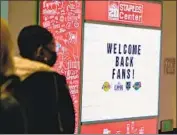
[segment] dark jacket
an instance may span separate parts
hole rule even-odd
[[[18,134],[25,133],[25,129],[24,120],[23,110],[22,110],[20,105],[16,99],[14,98],[12,93],[11,93],[14,89],[20,82],[18,77],[14,76],[4,77],[6,76],[0,75],[0,111],[0,134]],[[7,91],[3,91],[3,89],[5,90]]]
[[[51,68],[44,64],[39,62],[33,61],[19,57],[15,57],[14,61],[16,70],[15,74],[20,77],[21,83],[13,90],[13,94],[16,99],[20,105],[20,110],[23,110],[22,122],[18,116],[14,119],[19,119],[19,124],[16,123],[12,125],[23,125],[22,126],[21,130],[17,132],[10,132],[13,133],[21,133],[21,131],[27,133],[54,134],[54,133],[58,134],[61,133],[66,134],[70,134],[74,133],[75,123],[75,116],[74,109],[71,97],[70,98],[69,90],[66,84],[66,80],[64,76],[60,75],[52,70]],[[9,123],[5,126],[7,130],[11,130],[8,125]],[[14,116],[10,112],[9,116],[14,118]],[[4,121],[9,119],[3,117]],[[4,133],[9,133],[8,131]]]
[[[28,127],[28,133],[45,134],[57,134],[61,133],[66,134],[72,134],[74,133],[75,123],[75,115],[72,100],[69,93],[69,89],[67,88],[66,81],[65,77],[58,74],[54,72],[40,71],[42,72],[38,72],[34,73],[28,77],[24,80],[23,81],[18,89],[15,90],[14,94],[17,99],[21,104],[26,112],[28,123],[27,121]]]

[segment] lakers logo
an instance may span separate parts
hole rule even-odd
[[[109,91],[111,87],[109,83],[110,82],[104,82],[103,87],[102,85],[102,89],[106,92]]]

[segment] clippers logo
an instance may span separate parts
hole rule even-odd
[[[120,1],[109,1],[108,4],[108,20],[120,21],[124,22],[141,23],[143,22],[143,6],[142,4],[138,4],[130,2]]]
[[[134,83],[133,87],[135,90],[139,90],[140,89],[142,85],[141,86],[141,82],[135,82],[135,85]]]
[[[111,86],[109,83],[110,82],[104,82],[103,87],[102,85],[102,89],[106,92],[110,90]]]
[[[129,91],[131,88],[131,82],[126,82],[126,89]]]
[[[123,91],[123,85],[121,83],[117,83],[119,84],[114,85],[114,90],[117,91]]]

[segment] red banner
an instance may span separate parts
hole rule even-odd
[[[157,134],[157,122],[158,122],[156,118],[152,119],[143,120],[129,121],[122,122],[108,123],[96,124],[86,125],[82,125],[81,130],[81,134]]]
[[[71,94],[75,109],[76,121],[76,126],[75,133],[79,132],[78,131],[79,119],[79,103],[80,91],[79,93],[80,87],[80,61],[81,41],[81,37],[82,15],[82,1],[41,1],[40,4],[40,24],[44,27],[48,29],[54,35],[56,42],[56,49],[58,56],[58,58],[54,68],[57,72],[66,76],[67,80],[70,90],[70,94]]]
[[[96,21],[111,22],[123,24],[139,25],[146,26],[160,27],[161,25],[161,8],[162,8],[160,3],[154,3],[138,1],[86,1],[85,10],[85,20]]]

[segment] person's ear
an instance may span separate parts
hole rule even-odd
[[[42,46],[40,46],[36,51],[35,53],[36,57],[37,60],[42,61],[47,61],[48,59],[45,55],[44,50]]]
[[[41,46],[38,48],[37,48],[36,52],[35,52],[37,57],[43,57],[44,56],[43,49]]]

